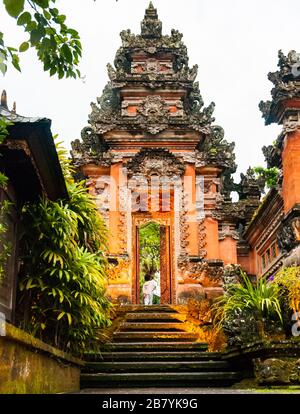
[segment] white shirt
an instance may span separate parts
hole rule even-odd
[[[146,281],[143,286],[143,294],[153,294],[154,290],[157,288],[157,282],[153,279],[149,281]]]

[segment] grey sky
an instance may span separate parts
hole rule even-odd
[[[282,49],[285,54],[292,49],[300,51],[299,34],[300,4],[298,0],[153,0],[163,24],[163,32],[168,34],[173,27],[184,33],[183,39],[189,51],[190,65],[198,63],[199,67],[198,78],[202,95],[207,106],[213,100],[216,104],[215,116],[217,124],[224,127],[227,140],[236,142],[236,152],[239,171],[243,171],[250,165],[263,164],[261,147],[272,142],[277,136],[280,130],[278,126],[264,126],[258,106],[259,101],[269,99],[272,85],[267,78],[267,72],[276,70],[278,49]],[[85,76],[85,82],[78,80],[56,80],[43,73],[41,65],[33,52],[27,52],[21,57],[22,75],[10,67],[5,77],[1,77],[0,88],[7,90],[10,107],[16,99],[18,113],[29,116],[44,116],[53,119],[52,132],[58,134],[69,148],[72,139],[79,138],[81,129],[87,124],[87,118],[90,111],[90,102],[100,95],[107,80],[106,64],[113,61],[115,53],[120,44],[119,31],[129,28],[134,32],[139,32],[142,19],[148,0],[81,0],[58,0],[57,5],[67,16],[67,23],[79,31],[82,39],[84,53],[80,69]],[[22,28],[17,28],[12,18],[7,15],[0,2],[0,30],[5,33],[7,44],[16,45],[27,39]]]

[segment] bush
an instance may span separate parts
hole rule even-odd
[[[248,311],[256,313],[259,319],[268,318],[272,319],[276,318],[282,321],[281,309],[279,299],[280,290],[277,284],[268,281],[263,277],[259,278],[256,284],[253,284],[246,274],[242,273],[241,278],[241,283],[229,285],[226,294],[221,297],[217,302],[217,314],[220,320],[226,319],[229,316],[234,315],[238,311]]]
[[[263,276],[254,285],[246,274],[241,271],[240,283],[232,284],[228,285],[226,293],[221,297],[217,299],[214,308],[214,324],[222,328],[227,337],[228,345],[240,345],[255,341],[265,336],[266,332],[278,335],[282,335],[282,313],[279,299],[280,295],[280,290],[277,284],[268,281]]]
[[[279,287],[283,293],[283,295],[287,295],[288,302],[290,309],[294,312],[300,312],[300,266],[292,267],[284,268],[277,273],[274,277],[274,281]]]
[[[109,325],[109,315],[110,303],[105,295],[107,272],[107,263],[104,253],[106,246],[107,230],[101,217],[98,213],[94,201],[85,187],[83,182],[75,183],[71,178],[70,169],[66,167],[67,161],[63,158],[63,167],[67,181],[69,200],[51,201],[47,199],[41,199],[35,205],[27,204],[23,210],[22,221],[24,232],[21,242],[22,267],[19,277],[19,316],[20,325],[26,330],[45,341],[64,350],[79,354],[90,349],[95,349],[99,343],[98,330]]]

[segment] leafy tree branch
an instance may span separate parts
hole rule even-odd
[[[16,48],[5,44],[4,39],[4,34],[0,31],[0,71],[4,74],[6,73],[9,61],[17,70],[21,71],[19,55],[31,48],[36,50],[38,58],[42,62],[44,71],[49,71],[50,76],[57,74],[58,78],[69,77],[75,78],[80,77],[80,72],[78,68],[80,59],[82,54],[82,48],[78,32],[66,25],[66,16],[60,13],[58,9],[54,6],[55,0],[2,0],[8,14],[15,19],[18,26],[22,26],[29,37]]]
[[[260,166],[258,166],[253,168],[254,173],[256,174],[258,178],[260,178],[264,180],[268,188],[272,188],[277,186],[277,183],[279,172],[278,168],[274,167],[270,168],[264,168]]]

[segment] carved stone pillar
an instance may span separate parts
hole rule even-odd
[[[219,245],[218,228],[218,221],[212,217],[212,213],[216,205],[217,195],[219,191],[219,176],[221,169],[214,167],[204,167],[199,170],[200,174],[204,176],[204,214],[205,216],[203,224],[205,226],[206,240],[206,259],[219,259],[220,257]]]
[[[297,129],[293,132],[287,133],[284,142],[284,146],[282,154],[283,180],[282,194],[284,201],[284,210],[287,214],[295,205],[300,203],[300,121],[299,123],[299,129]]]
[[[239,238],[237,231],[236,233],[234,224],[228,223],[222,223],[221,230],[219,233],[219,238],[220,258],[224,263],[225,265],[232,264],[237,264],[237,241]]]
[[[195,166],[189,163],[186,167],[184,178],[184,187],[186,215],[186,224],[188,227],[188,239],[187,251],[189,255],[194,256],[198,256],[198,225],[196,211],[196,181]]]
[[[111,187],[110,192],[111,196],[110,203],[109,228],[109,250],[110,254],[117,254],[121,253],[122,245],[121,236],[121,222],[119,197],[120,177],[120,170],[122,165],[121,163],[111,164],[111,169],[110,173],[111,179]]]

